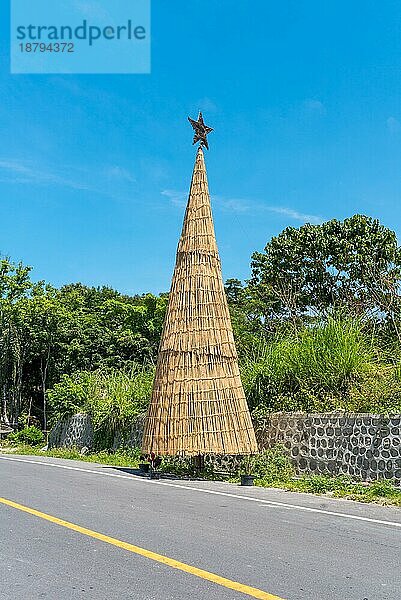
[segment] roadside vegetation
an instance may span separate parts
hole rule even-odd
[[[42,450],[39,445],[33,446],[28,444],[16,445],[12,445],[5,439],[0,445],[0,452],[6,454],[42,456],[96,463],[113,466],[128,467],[134,469],[138,468],[140,461],[140,451],[136,448],[121,448],[113,452],[104,451],[83,453],[79,450],[74,448],[56,448],[48,450]]]
[[[245,284],[234,278],[225,283],[238,351],[242,378],[249,406],[256,423],[274,411],[344,411],[389,414],[401,412],[401,252],[395,233],[369,217],[356,215],[343,221],[332,220],[320,225],[306,224],[298,228],[289,227],[268,242],[263,252],[255,252],[252,256],[250,279]],[[97,462],[126,461],[122,466],[132,462],[134,454],[111,454],[116,432],[126,431],[137,417],[145,412],[150,397],[159,342],[168,299],[167,293],[127,296],[107,287],[95,288],[76,283],[56,288],[44,282],[33,282],[30,267],[3,257],[0,261],[0,424],[14,429],[7,443],[24,452],[37,452],[45,443],[46,434],[56,422],[77,412],[89,413],[95,426],[95,454],[79,456],[71,449],[69,457]],[[294,474],[278,475],[270,463],[269,471],[258,476],[257,483],[302,491],[312,491],[363,498],[385,489],[387,499],[391,496],[387,483],[372,484],[367,490],[343,478],[336,480],[319,476],[294,478]],[[182,469],[178,463],[168,468]]]
[[[336,477],[320,475],[308,475],[296,476],[293,466],[280,445],[270,450],[266,450],[251,459],[251,465],[247,457],[234,473],[224,473],[208,468],[200,472],[195,470],[190,459],[164,458],[160,467],[159,471],[166,476],[175,476],[179,478],[215,480],[236,483],[240,483],[240,474],[251,470],[255,477],[255,485],[261,487],[282,489],[288,491],[330,496],[334,498],[341,498],[360,502],[401,507],[401,489],[394,486],[392,482],[387,480],[380,480],[369,484],[347,476]],[[64,449],[41,450],[39,445],[12,445],[4,440],[0,446],[0,452],[12,454],[42,456],[74,460],[133,469],[138,469],[141,461],[139,448],[123,448],[113,452],[102,451],[93,453],[83,454],[77,449]]]
[[[237,279],[228,279],[226,286],[244,385],[251,410],[268,412],[280,410],[315,411],[342,410],[387,413],[401,411],[401,253],[395,233],[369,217],[356,215],[348,219],[286,229],[268,242],[264,251],[253,253],[250,279],[245,285]],[[168,297],[166,293],[128,296],[106,287],[93,288],[77,283],[55,288],[44,282],[34,282],[31,278],[31,268],[4,257],[0,261],[0,421],[15,428],[34,424],[47,431],[57,419],[78,410],[91,413],[100,439],[145,409],[150,395],[157,353]]]
[[[70,375],[63,375],[60,382],[53,387],[48,393],[48,404],[51,417],[50,423],[54,424],[58,421],[77,413],[85,413],[91,415],[95,437],[95,444],[98,449],[109,449],[113,444],[115,435],[127,431],[136,418],[146,410],[152,387],[154,374],[153,368],[147,368],[135,363],[129,367],[119,370],[108,368],[104,368],[93,371],[77,371]]]

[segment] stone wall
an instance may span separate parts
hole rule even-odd
[[[82,414],[77,414],[58,422],[50,432],[48,444],[50,449],[51,448],[63,447],[70,448],[74,447],[80,449],[85,447],[92,448],[93,446],[94,437],[93,426],[91,418],[86,414],[80,413]]]
[[[383,416],[372,414],[354,414],[332,413],[313,414],[295,413],[273,413],[257,424],[256,433],[260,448],[268,448],[281,443],[287,450],[298,473],[330,474],[335,475],[345,474],[358,477],[366,481],[381,479],[396,479],[397,486],[401,484],[401,415]]]
[[[358,414],[328,413],[316,414],[294,413],[274,413],[255,424],[256,434],[260,449],[272,447],[281,443],[288,452],[298,473],[330,474],[335,475],[348,474],[369,482],[379,479],[395,479],[397,484],[401,486],[401,415],[383,416],[372,414]],[[58,423],[51,433],[49,439],[49,447],[61,447],[94,448],[94,435],[92,422],[89,416],[84,414],[77,414],[70,418]],[[143,417],[139,417],[129,430],[116,433],[111,449],[116,450],[119,446],[137,447],[141,444],[143,425]],[[212,463],[223,471],[230,471],[239,458],[206,456],[205,464]]]
[[[81,449],[85,447],[91,449],[95,447],[94,434],[94,430],[92,420],[89,415],[81,413],[72,416],[58,422],[51,431],[49,437],[49,448],[53,448],[60,447]],[[110,449],[114,451],[122,446],[131,447],[140,447],[142,440],[144,416],[139,416],[129,429],[116,432]]]
[[[111,450],[117,450],[120,446],[127,447],[141,447],[142,441],[145,415],[141,416],[137,417],[136,421],[132,424],[130,428],[123,431],[117,431],[114,437],[113,445]]]

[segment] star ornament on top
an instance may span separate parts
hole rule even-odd
[[[205,125],[203,118],[202,112],[199,112],[198,120],[196,121],[188,117],[188,119],[192,126],[195,132],[194,136],[193,145],[200,141],[200,146],[205,146],[208,150],[209,147],[207,139],[207,135],[213,131],[213,129]]]

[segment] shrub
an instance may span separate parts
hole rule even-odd
[[[7,439],[10,443],[14,445],[25,444],[36,446],[44,443],[45,440],[44,435],[41,430],[34,426],[30,426],[23,429],[17,432],[8,435]]]
[[[101,439],[104,444],[109,445],[116,432],[128,428],[137,417],[146,410],[150,398],[153,381],[153,371],[147,371],[138,367],[130,372],[120,371],[115,371],[98,374],[96,381],[95,392],[87,404],[86,411],[92,415],[98,446]]]
[[[369,486],[368,493],[370,497],[375,498],[390,497],[395,496],[400,494],[400,490],[394,486],[393,482],[386,480],[379,480],[381,481],[376,481]]]
[[[51,419],[52,424],[59,420],[64,419],[86,409],[90,397],[94,396],[95,390],[95,384],[96,376],[92,373],[84,371],[80,371],[70,375],[66,374],[62,375],[60,382],[47,392],[47,396]]]
[[[242,377],[249,404],[253,408],[263,405],[270,411],[326,411],[340,408],[347,409],[354,386],[363,382],[368,374],[376,363],[373,341],[365,332],[361,320],[331,316],[323,323],[305,327],[298,333],[279,335],[272,341],[259,347],[243,361],[241,368]]]
[[[135,468],[139,467],[140,455],[140,448],[119,449],[115,452],[110,452],[102,451],[95,453],[85,454],[81,454],[80,450],[76,448],[56,448],[46,451],[42,451],[31,445],[23,445],[18,448],[18,454],[29,455],[33,455],[46,456],[71,460],[78,460],[86,462],[105,464],[115,466]]]
[[[145,411],[150,397],[154,375],[153,370],[145,369],[139,366],[135,366],[130,370],[122,370],[102,369],[92,372],[76,372],[71,375],[64,375],[61,381],[48,391],[48,398],[52,423],[78,412],[88,413],[92,418],[95,432],[96,445],[100,448],[107,448],[111,446],[115,433],[129,427],[138,416]]]
[[[273,448],[265,450],[253,456],[252,473],[259,480],[263,480],[263,485],[267,485],[271,482],[276,481],[286,481],[294,476],[294,469],[288,456],[285,452],[283,447],[278,445]]]
[[[338,486],[336,479],[325,475],[305,475],[297,482],[299,491],[310,493],[319,494],[323,494],[330,491],[334,491],[334,488]]]
[[[205,462],[203,467],[200,471],[191,457],[175,456],[163,456],[161,462],[159,469],[162,473],[174,474],[178,477],[193,477],[211,480],[226,480],[227,475],[214,468],[213,464]]]
[[[373,365],[365,372],[357,383],[351,389],[348,410],[355,412],[388,413],[398,413],[401,409],[401,388],[400,363],[393,364],[377,364]]]
[[[174,474],[178,476],[190,476],[195,474],[194,466],[192,461],[190,457],[170,456],[163,456],[159,470],[164,473]]]

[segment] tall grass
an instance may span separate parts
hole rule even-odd
[[[136,417],[146,409],[151,394],[154,372],[137,367],[129,371],[98,371],[94,373],[95,387],[95,393],[87,399],[85,410],[93,417],[95,429],[104,434],[113,437],[116,432],[127,427],[134,421]]]
[[[70,375],[64,375],[61,381],[48,392],[48,400],[53,424],[57,421],[78,412],[83,412],[92,416],[95,431],[96,439],[101,441],[100,447],[109,447],[112,443],[115,433],[129,427],[140,413],[145,412],[150,396],[153,382],[154,372],[139,365],[136,365],[129,370],[122,370],[102,369],[91,372],[76,372]]]
[[[349,398],[353,385],[360,381],[376,362],[373,339],[364,331],[361,321],[349,318],[329,317],[326,322],[303,328],[297,335],[278,335],[275,339],[256,348],[242,363],[242,377],[248,400],[253,408],[261,404],[271,410],[330,410],[334,408],[344,408]]]

